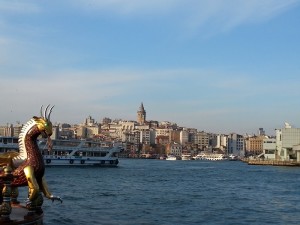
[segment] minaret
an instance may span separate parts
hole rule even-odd
[[[146,112],[144,108],[143,103],[141,103],[141,104],[138,111],[137,112],[137,122],[142,125],[145,123],[146,119]]]

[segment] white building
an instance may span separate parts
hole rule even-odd
[[[264,158],[267,159],[273,160],[275,159],[276,145],[276,139],[274,138],[264,138],[263,143],[263,148]]]
[[[227,143],[228,139],[227,135],[222,134],[218,134],[216,135],[212,135],[212,147],[218,149],[219,149],[225,152],[227,148]]]
[[[300,162],[300,128],[293,128],[287,123],[285,123],[285,127],[281,129],[277,129],[276,132],[276,153],[275,158],[278,160],[284,160],[295,161]]]
[[[131,131],[135,130],[136,122],[134,121],[120,121],[119,123],[121,126],[123,131]]]
[[[184,145],[189,142],[189,132],[185,129],[181,131],[180,134],[180,144],[183,145]]]

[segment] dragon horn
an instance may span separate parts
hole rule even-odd
[[[48,105],[45,110],[44,113],[44,119],[47,119],[47,112],[50,105]]]
[[[54,104],[51,108],[49,113],[48,116],[47,120],[50,121],[50,117],[53,107],[54,109]]]
[[[40,111],[41,117],[43,117],[43,111],[42,113],[43,106],[42,104]]]

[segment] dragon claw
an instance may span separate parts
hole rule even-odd
[[[58,196],[55,196],[51,195],[50,198],[52,201],[53,202],[56,200],[60,201],[62,204],[63,200]]]

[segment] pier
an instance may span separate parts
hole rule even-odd
[[[300,166],[300,162],[294,161],[272,160],[255,159],[244,159],[243,161],[247,163],[249,164],[247,165],[264,165],[281,166]]]

